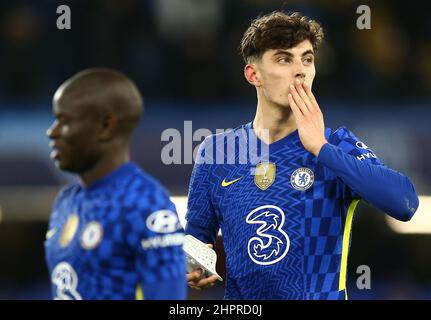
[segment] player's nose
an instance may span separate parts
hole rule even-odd
[[[303,73],[299,73],[295,75],[295,82],[297,79],[302,83],[305,79],[305,74]]]
[[[302,63],[294,63],[293,68],[293,75],[295,79],[299,79],[301,82],[305,80],[306,75],[304,67]]]
[[[47,135],[49,139],[56,139],[54,138],[58,137],[58,122],[56,119],[48,129],[47,128],[46,135]]]

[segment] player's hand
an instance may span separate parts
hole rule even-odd
[[[206,278],[202,278],[203,270],[201,269],[197,269],[187,274],[187,282],[190,287],[194,289],[200,290],[208,288],[213,286],[217,280],[217,278],[215,275],[211,275],[211,276]],[[208,247],[212,248],[213,246],[212,244],[208,244],[207,243]]]
[[[327,141],[324,135],[324,131],[325,129],[323,115],[309,85],[306,81],[302,82],[298,79],[295,79],[295,85],[290,85],[290,92],[288,96],[289,103],[296,120],[296,122],[300,139],[305,149],[317,157],[322,147]]]

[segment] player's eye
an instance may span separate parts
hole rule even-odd
[[[57,121],[59,125],[63,125],[67,124],[68,119],[66,117],[62,116],[58,116],[57,118],[56,116],[56,121]]]
[[[307,57],[304,59],[304,64],[308,65],[313,63],[313,57],[311,56]]]
[[[290,63],[291,59],[287,57],[282,57],[278,59],[278,62],[282,64],[286,64]]]

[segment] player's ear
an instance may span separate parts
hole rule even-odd
[[[115,116],[111,114],[110,114],[103,116],[100,127],[99,132],[99,139],[103,141],[109,140],[113,138],[117,129],[118,123],[118,117]]]
[[[258,87],[261,85],[257,68],[256,64],[250,63],[249,63],[245,66],[244,71],[244,75],[248,82],[252,85]]]

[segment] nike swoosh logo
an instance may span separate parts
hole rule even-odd
[[[226,182],[225,179],[223,180],[221,184],[223,186],[221,187],[226,187],[240,180],[241,179],[243,178],[241,177],[239,178],[238,178],[234,180]]]
[[[46,240],[50,239],[57,231],[57,228],[53,228],[49,230],[48,231],[46,234]]]

